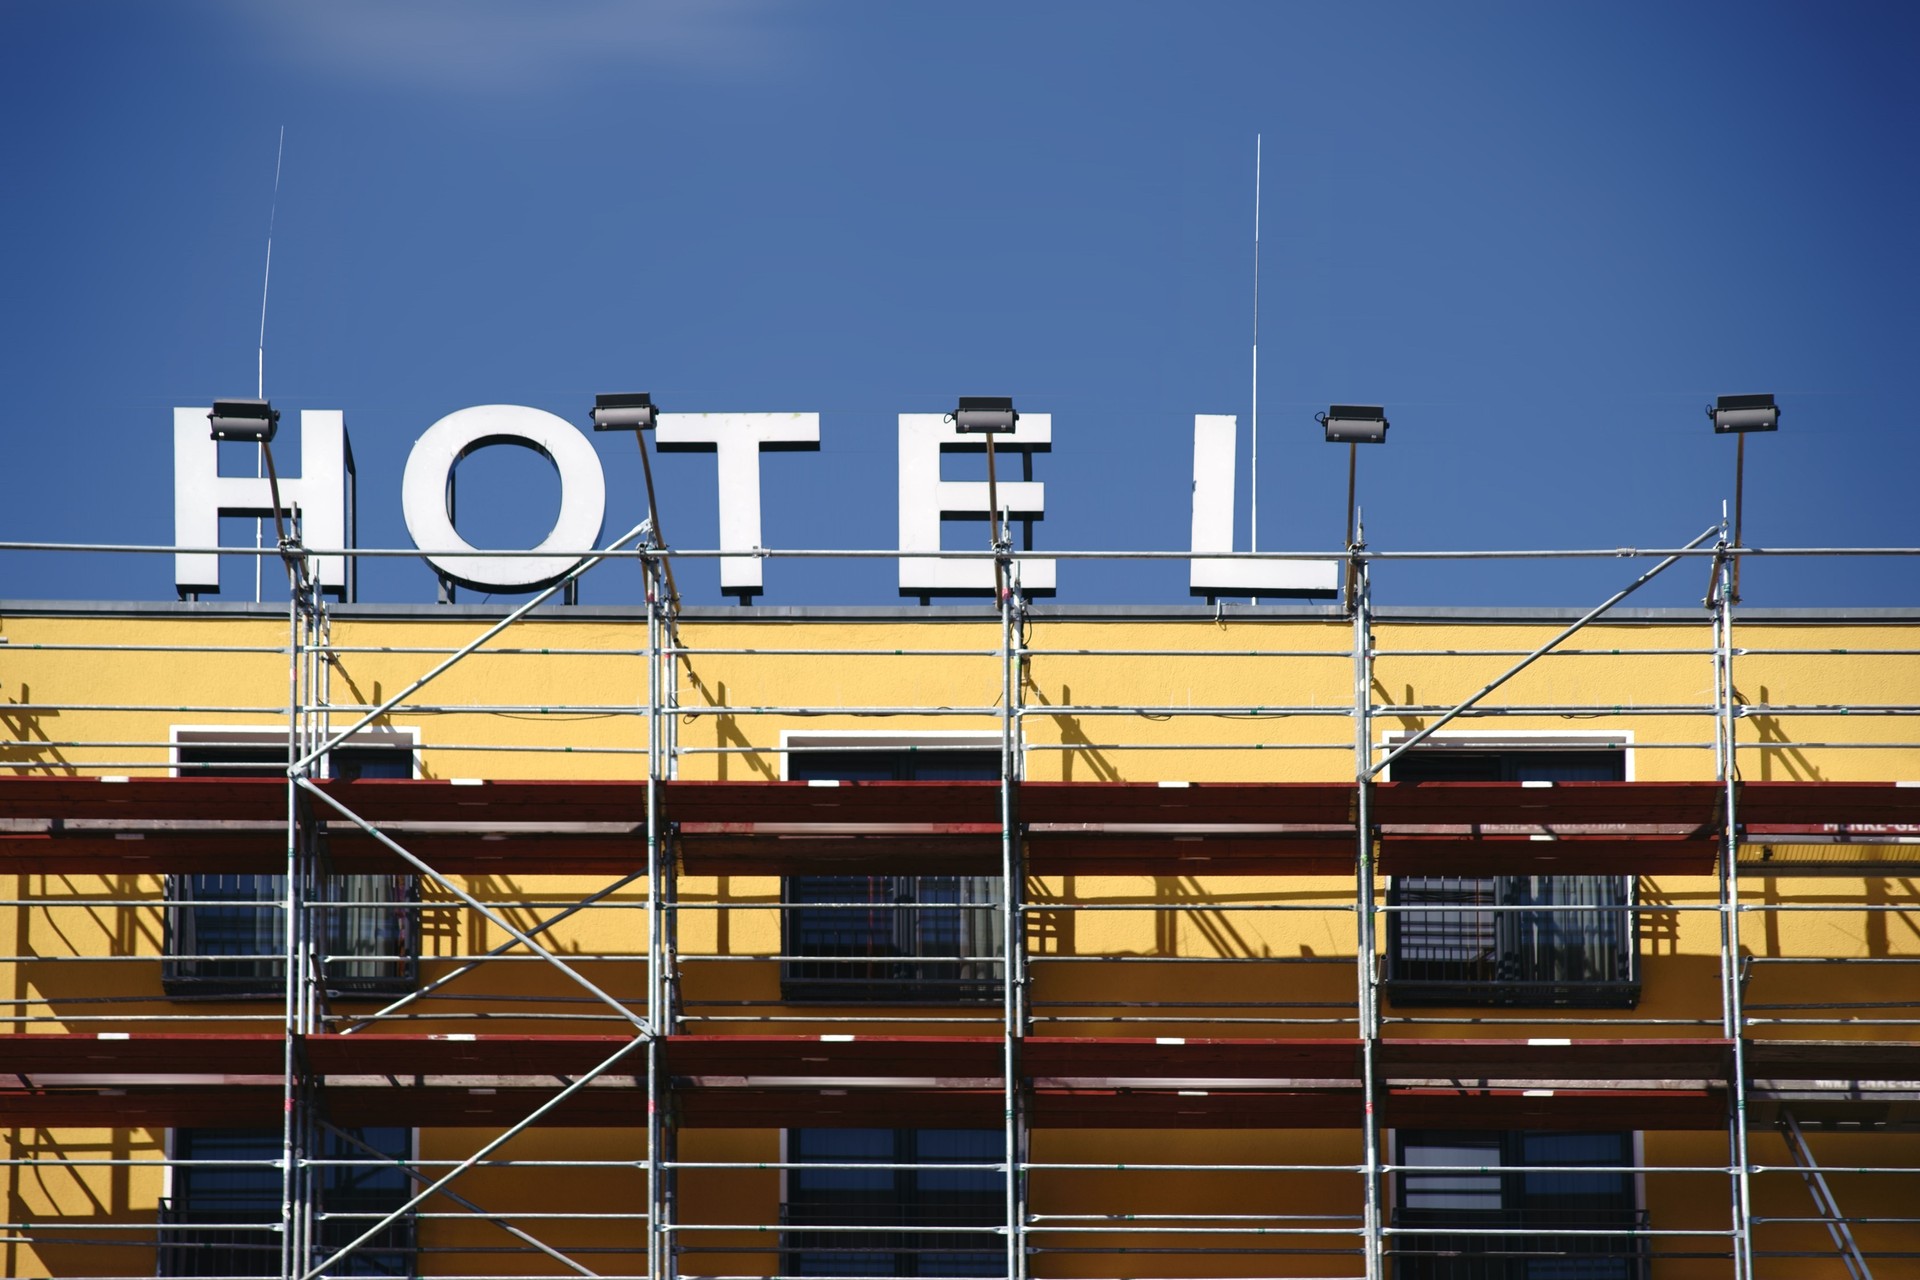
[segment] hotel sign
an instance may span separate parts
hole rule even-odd
[[[484,591],[526,591],[549,585],[565,574],[602,536],[606,502],[605,474],[588,435],[553,413],[517,404],[463,408],[438,420],[415,441],[402,478],[403,515],[415,546],[442,577]],[[988,484],[940,478],[942,453],[985,448],[979,435],[961,435],[945,414],[909,413],[898,416],[898,587],[904,597],[991,595],[994,569],[989,561],[938,558],[941,519],[989,514]],[[662,413],[655,438],[661,452],[698,451],[716,454],[720,551],[743,553],[720,557],[722,591],[745,600],[763,592],[760,454],[771,449],[818,449],[821,423],[818,413]],[[1237,419],[1229,415],[1195,415],[1189,586],[1194,595],[1324,596],[1338,589],[1334,562],[1232,560]],[[561,482],[560,512],[533,555],[488,555],[469,545],[455,527],[450,503],[453,472],[462,457],[491,444],[517,444],[546,458]],[[342,410],[302,410],[299,472],[280,474],[281,500],[298,517],[303,543],[322,551],[356,546],[354,465]],[[206,406],[174,409],[175,545],[216,547],[221,516],[270,516],[269,484],[265,478],[220,476]],[[995,437],[996,451],[1033,454],[1052,450],[1051,415],[1023,412],[1014,431]],[[175,556],[176,587],[182,594],[219,591],[218,554],[183,551]],[[1045,484],[1019,479],[998,484],[1000,506],[1015,519],[1045,516]],[[350,599],[354,573],[346,555],[316,555],[315,573],[324,590]],[[1017,557],[1023,588],[1048,595],[1057,585],[1054,560],[1025,554]]]

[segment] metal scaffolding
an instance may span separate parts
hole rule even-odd
[[[284,837],[276,953],[184,952],[178,961],[277,960],[279,1005],[194,1004],[115,994],[104,977],[59,1009],[22,980],[1,1015],[0,1123],[43,1132],[278,1121],[278,1152],[268,1159],[96,1156],[39,1138],[8,1152],[3,1168],[250,1170],[278,1179],[278,1217],[160,1225],[131,1216],[0,1223],[7,1248],[153,1249],[176,1274],[218,1274],[168,1256],[241,1257],[271,1248],[282,1280],[354,1274],[707,1276],[808,1274],[795,1239],[845,1240],[831,1274],[914,1273],[996,1257],[1002,1275],[1509,1276],[1515,1256],[1607,1257],[1626,1278],[1686,1265],[1755,1280],[1806,1264],[1803,1227],[1831,1236],[1825,1259],[1857,1279],[1920,1257],[1920,1215],[1842,1212],[1861,1180],[1920,1178],[1915,1155],[1823,1170],[1808,1134],[1920,1133],[1920,1044],[1887,1033],[1920,1025],[1919,953],[1866,958],[1890,973],[1877,1000],[1753,1000],[1752,983],[1839,960],[1753,953],[1742,925],[1818,910],[1899,919],[1915,910],[1912,881],[1880,902],[1787,901],[1770,886],[1806,869],[1742,854],[1824,823],[1880,859],[1840,867],[1913,870],[1912,835],[1850,835],[1845,824],[1920,823],[1920,791],[1902,784],[1743,780],[1740,761],[1805,748],[1915,752],[1895,737],[1809,742],[1741,737],[1741,723],[1913,716],[1920,706],[1752,702],[1735,683],[1736,660],[1755,655],[1914,659],[1920,649],[1740,648],[1731,588],[1741,556],[1724,519],[1647,570],[1537,648],[1382,648],[1370,574],[1376,561],[1430,556],[1349,548],[1347,603],[1309,616],[1350,636],[1341,647],[1052,647],[1009,540],[987,552],[1004,583],[991,608],[954,619],[992,645],[703,647],[668,580],[670,554],[647,525],[629,532],[462,646],[343,646],[298,542],[269,551],[288,566],[287,645],[54,642],[0,646],[0,654],[99,652],[289,660],[286,705],[16,701],[9,716],[152,711],[285,717],[285,778],[136,777],[170,741],[16,735],[0,778],[0,867],[124,869],[127,843],[200,867],[276,828]],[[1630,961],[1656,932],[1712,921],[1717,1007],[1614,1014],[1567,1002],[1486,1013],[1392,999],[1394,930],[1540,918],[1624,920]],[[1725,1159],[1632,1158],[1606,1167],[1644,1183],[1725,1178],[1725,1215],[1631,1225],[1481,1219],[1441,1226],[1395,1211],[1394,1188],[1410,1178],[1486,1179],[1489,1165],[1396,1149],[1396,1132],[1589,1128],[1604,1117],[1631,1131],[1725,1134]],[[1710,782],[1412,783],[1391,772],[1456,720],[1542,717],[1708,719],[1708,739],[1633,745],[1712,754]],[[644,795],[628,781],[349,780],[328,775],[332,756],[406,716],[644,717],[630,744],[434,741],[429,751],[645,758]],[[912,981],[961,983],[967,999],[810,1002],[781,994],[786,966],[869,974],[871,957],[806,954],[785,924],[803,911],[956,918],[988,918]],[[1045,664],[1139,660],[1350,666],[1351,702],[1174,706],[1045,698]],[[723,1180],[820,1171],[998,1175],[995,1221],[756,1221]],[[860,783],[772,778],[773,762],[858,748],[859,738],[774,742],[740,727],[821,716],[959,719],[974,736],[893,735],[931,758],[992,751],[993,781]],[[709,688],[702,661],[774,657],[993,666],[997,697],[954,706],[966,682],[944,673],[927,705],[790,703],[782,690]],[[999,1158],[704,1159],[689,1131],[870,1127],[998,1130]],[[1380,885],[1436,866],[1469,877],[1660,873],[1711,878],[1713,893],[1608,903],[1402,902]],[[645,584],[645,647],[489,647],[595,565],[634,562]],[[1537,661],[1708,658],[1709,701],[1497,703],[1488,699]],[[329,923],[351,909],[442,923],[447,970],[368,1011],[344,1008],[337,967],[401,957],[340,955]],[[415,697],[461,664],[556,658],[644,666],[644,694],[559,705]],[[1563,647],[1659,574],[1702,559],[1711,566],[1707,646]],[[1351,781],[1125,782],[1097,767],[1118,751],[1315,753],[1350,760]],[[805,898],[786,876],[848,869],[998,879],[993,900]],[[1518,660],[1463,700],[1395,703],[1380,682],[1381,662]],[[129,921],[230,899],[150,896],[125,875],[104,895],[28,889],[22,870],[16,912],[86,909]],[[1238,919],[1321,920],[1332,937],[1350,914],[1352,955],[1259,956],[1236,940]],[[525,1207],[496,1197],[542,1190],[543,1170],[638,1183],[638,1208]],[[361,1124],[478,1129],[490,1134],[461,1157],[382,1151],[354,1135]],[[609,879],[579,896],[476,882],[508,852]],[[1169,1135],[1226,1130],[1302,1133],[1314,1159],[1246,1159],[1230,1140],[1204,1160]],[[390,698],[354,688],[345,660],[371,654],[439,659]],[[1352,737],[1191,740],[1203,718],[1277,727],[1350,718]],[[393,1169],[406,1189],[373,1207],[342,1208],[327,1195],[336,1171]],[[417,876],[421,896],[339,900],[335,880],[377,865]],[[521,1142],[546,1123],[620,1133],[599,1155],[554,1155]],[[20,942],[0,964],[113,970],[156,959],[136,949],[48,958]],[[1222,1177],[1294,1197],[1257,1213],[1192,1207]],[[592,917],[642,929],[645,946],[581,951],[562,927]],[[1093,741],[1081,720],[1163,720],[1180,741]],[[1155,952],[1073,937],[1143,917],[1162,939]],[[1757,1195],[1792,1178],[1812,1193],[1813,1217],[1757,1210]],[[690,886],[727,875],[782,877],[772,897]],[[1034,751],[1095,770],[1092,782],[1031,777]],[[1159,877],[1150,893],[1070,884],[1074,877]],[[1509,1168],[1579,1180],[1597,1166],[1538,1161]],[[437,1246],[391,1243],[411,1223],[448,1227]],[[1092,1212],[1065,1189],[1097,1183],[1113,1198]],[[1765,1164],[1754,1144],[1777,1131],[1789,1163]],[[1256,876],[1257,889],[1218,891],[1200,876]],[[681,745],[682,725],[712,723],[714,745]],[[771,948],[729,946],[732,929],[780,938]],[[682,762],[712,759],[720,780],[684,778]],[[1107,1135],[1077,1150],[1052,1139],[1073,1128]],[[473,973],[495,975],[497,990],[455,990]],[[453,1228],[496,1228],[484,1246]],[[727,762],[766,772],[730,781]]]

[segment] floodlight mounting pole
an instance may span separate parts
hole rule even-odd
[[[1000,531],[1000,511],[997,499],[997,481],[993,432],[988,432],[985,437],[989,492],[990,522],[990,541],[995,553],[995,599],[1000,599],[1004,591],[1004,569]]]
[[[263,440],[260,444],[260,453],[264,459],[270,490],[270,498],[276,529],[276,543],[289,576],[291,586],[297,589],[302,577],[301,557],[298,553],[298,537],[290,539],[283,515],[281,497],[270,442]]]
[[[636,430],[635,434],[642,459],[651,528],[651,541],[656,547],[665,548],[666,542],[661,529],[649,451],[646,446],[644,430]],[[659,560],[664,573],[671,611],[676,617],[680,610],[680,601],[673,575],[670,559],[664,556]]]
[[[1732,557],[1731,569],[1732,573],[1729,600],[1730,604],[1737,605],[1740,601],[1739,581],[1740,577],[1740,560],[1737,550],[1742,544],[1742,522],[1744,471],[1744,448],[1746,433],[1738,434],[1736,456],[1736,483],[1733,534],[1733,543],[1736,550]]]
[[[1351,554],[1355,546],[1355,523],[1357,442],[1349,442],[1349,470],[1347,490],[1347,507],[1343,535],[1344,544],[1348,553],[1344,580],[1343,595],[1345,612],[1351,613],[1354,608],[1354,568]]]
[[[270,442],[264,440],[260,442],[261,453],[265,460],[265,465],[270,488],[270,497],[273,517],[275,522],[277,543],[284,552],[287,541],[287,534],[282,512],[282,506],[276,470],[273,460]]]

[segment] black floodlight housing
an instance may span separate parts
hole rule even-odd
[[[1716,433],[1741,433],[1757,431],[1774,431],[1778,430],[1779,412],[1772,394],[1755,394],[1751,395],[1723,395],[1718,397],[1715,405],[1707,409],[1708,416],[1712,419]]]
[[[215,401],[209,415],[212,438],[217,441],[240,441],[264,444],[274,439],[280,415],[265,399],[224,399]]]
[[[1382,407],[1376,406],[1334,404],[1324,413],[1315,417],[1324,427],[1326,441],[1330,443],[1383,443],[1389,424]]]
[[[1010,397],[975,397],[961,396],[953,416],[956,429],[959,433],[976,434],[1008,433],[1014,431],[1019,417]]]
[[[655,428],[657,412],[649,393],[616,393],[596,396],[595,405],[590,416],[596,431],[626,430],[641,431]]]

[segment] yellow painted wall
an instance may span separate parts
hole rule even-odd
[[[1028,777],[1075,780],[1340,780],[1353,776],[1351,626],[1317,619],[1035,619],[1025,639],[1036,654],[1021,671]],[[1035,877],[1038,1035],[1351,1036],[1355,921],[1350,878]],[[285,620],[219,615],[0,616],[0,768],[17,773],[133,773],[165,767],[174,725],[283,725],[288,667],[283,653],[75,651],[34,645],[284,646]],[[704,652],[678,664],[678,697],[684,707],[978,708],[975,714],[695,714],[677,723],[682,778],[777,778],[781,733],[997,731],[1001,681],[996,622],[922,618],[845,621],[743,617],[685,622],[681,642],[692,649],[881,650],[869,656]],[[555,612],[512,629],[500,643],[525,652],[475,655],[414,699],[442,710],[401,712],[381,724],[418,730],[425,777],[638,777],[646,767],[645,625]],[[10,1031],[179,1029],[181,1014],[219,1014],[221,1029],[277,1029],[271,1005],[168,1001],[159,990],[161,879],[151,876],[9,875],[6,897],[50,902],[0,910],[0,951],[0,990]],[[1741,647],[1820,649],[1818,654],[1740,656],[1735,683],[1748,704],[1832,709],[1743,720],[1745,779],[1920,779],[1920,752],[1806,744],[1914,741],[1911,718],[1862,716],[1867,704],[1920,704],[1920,660],[1834,651],[1919,648],[1920,626],[1864,622],[1741,624]],[[1712,778],[1707,715],[1613,716],[1608,708],[1710,703],[1714,674],[1703,620],[1590,626],[1568,645],[1591,653],[1545,659],[1491,696],[1488,705],[1581,708],[1455,722],[1479,733],[1629,732],[1633,776],[1644,781]],[[1920,957],[1914,880],[1746,877],[1747,903],[1838,909],[1747,914],[1740,938],[1751,955],[1829,960],[1829,964],[1755,967],[1747,995],[1756,1005],[1915,1000],[1910,970],[1848,961]],[[685,1029],[709,1033],[826,1032],[857,1015],[867,1032],[997,1034],[994,1009],[798,1010],[780,1005],[777,961],[777,877],[683,877],[679,883],[684,991],[704,1018]],[[1037,1173],[1032,1206],[1040,1214],[1211,1212],[1359,1213],[1359,1179],[1349,1174],[1114,1173]],[[1584,1035],[1718,1035],[1717,920],[1711,912],[1672,910],[1642,917],[1643,1000],[1636,1010],[1580,1014]],[[1456,651],[1534,648],[1561,623],[1382,622],[1374,697],[1386,706],[1447,705],[1471,695],[1516,659]],[[1035,1160],[1354,1163],[1357,1132],[1052,1133],[1034,1135]],[[376,703],[405,687],[450,650],[480,633],[483,620],[449,617],[336,619],[333,643],[381,651],[342,654],[330,679],[335,704]],[[6,1221],[146,1222],[161,1191],[161,1171],[42,1163],[3,1166]],[[500,1015],[590,1009],[529,999],[572,994],[544,965],[495,961],[454,989],[491,998],[431,1005],[439,1020],[412,1029],[501,1031],[613,1031],[612,1022],[559,1023]],[[1046,1253],[1034,1265],[1041,1275],[1353,1274],[1350,1256],[1268,1257],[1273,1237],[1230,1236],[1243,1255]],[[640,1207],[638,1173],[480,1171],[465,1189],[487,1207],[610,1212]],[[560,951],[616,958],[579,963],[597,983],[636,999],[644,991],[644,885],[555,929]],[[690,1224],[777,1222],[778,1171],[695,1171],[682,1178],[681,1215]],[[139,1130],[36,1132],[0,1133],[7,1157],[155,1158],[164,1136]],[[150,1272],[151,1251],[24,1243],[12,1232],[1,1256],[8,1275]],[[421,976],[430,979],[505,936],[428,885]],[[601,883],[516,870],[460,882],[526,926]],[[1724,1175],[1647,1175],[1655,1226],[1717,1230],[1727,1221]],[[1390,1035],[1567,1035],[1571,1011],[1414,1010],[1458,1022],[1391,1023]],[[1845,1024],[1760,1023],[1754,1036],[1920,1039],[1911,1006],[1847,1011]],[[510,1152],[644,1161],[644,1133],[553,1130],[519,1139]],[[1835,1186],[1850,1213],[1920,1213],[1920,1175],[1843,1175]],[[1917,1137],[1814,1135],[1816,1152],[1839,1163],[1920,1164]],[[686,1132],[686,1160],[777,1160],[777,1132]],[[1727,1142],[1714,1134],[1646,1134],[1649,1163],[1724,1165]],[[1714,902],[1711,878],[1644,877],[1641,902],[1680,909]],[[1783,1217],[1812,1212],[1797,1174],[1757,1175],[1757,1211]],[[638,1244],[633,1224],[567,1222],[540,1228],[555,1243]],[[689,1254],[687,1271],[752,1275],[773,1267],[769,1254]],[[424,1244],[512,1244],[484,1224],[425,1223]],[[1831,1253],[1822,1230],[1808,1225],[1765,1228],[1762,1247]],[[422,1155],[457,1159],[485,1139],[478,1131],[422,1131]],[[1844,1275],[1831,1257],[1770,1261],[1762,1276]],[[1876,1248],[1920,1252],[1907,1227],[1863,1232]],[[1224,705],[1294,709],[1284,716],[1162,714]],[[1381,712],[1374,737],[1421,728],[1432,718]],[[1664,1263],[1660,1276],[1727,1275],[1725,1262]],[[742,1250],[767,1239],[691,1231],[689,1242]],[[1754,1159],[1786,1164],[1777,1136],[1759,1131]],[[479,1253],[458,1261],[477,1273],[526,1263]],[[1172,907],[1160,912],[1073,912],[1066,906],[1128,904]],[[87,897],[141,898],[146,908],[57,905]],[[1053,713],[1049,708],[1141,706],[1154,714]],[[1107,656],[1126,649],[1205,651],[1210,657]],[[1876,1264],[1876,1277],[1920,1275],[1912,1259]],[[1119,1001],[1164,1003],[1119,1024]],[[1041,1233],[1043,1243],[1069,1250],[1094,1238]],[[1049,963],[1045,956],[1126,957],[1121,963]],[[1234,905],[1275,904],[1311,910],[1232,912]],[[1164,963],[1199,957],[1236,958],[1234,966]],[[512,712],[460,711],[477,703],[513,705]],[[1325,656],[1249,656],[1277,649]],[[1246,750],[1183,750],[1198,742]],[[1786,1008],[1759,1017],[1818,1016]]]

